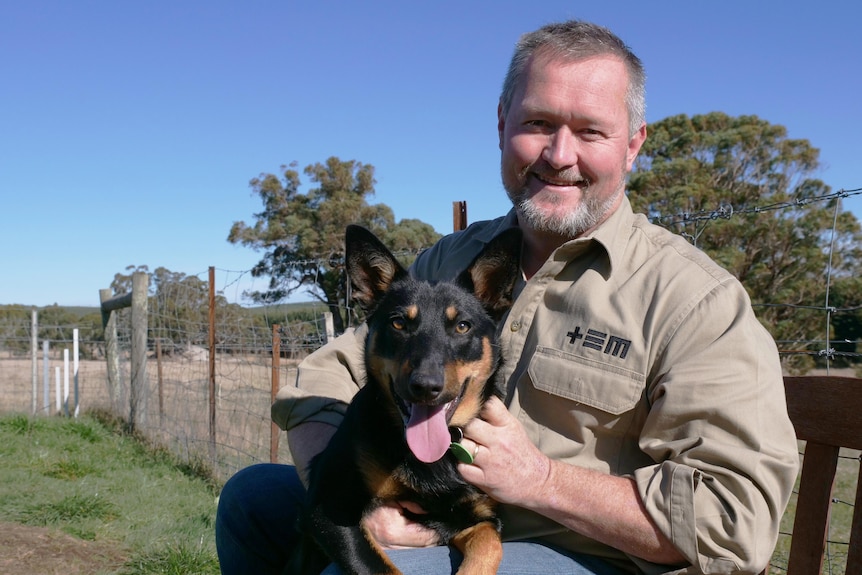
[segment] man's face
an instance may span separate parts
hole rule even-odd
[[[612,56],[598,56],[572,62],[537,53],[532,59],[513,97],[507,115],[499,110],[502,183],[518,211],[520,226],[569,238],[585,234],[609,216],[620,204],[624,192],[625,178],[646,136],[645,125],[631,137],[625,98],[627,87],[627,71],[622,61]]]

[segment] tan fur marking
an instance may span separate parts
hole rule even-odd
[[[446,308],[445,313],[446,318],[450,321],[454,321],[457,317],[458,313],[458,309],[454,306],[450,306]]]
[[[483,341],[483,354],[479,360],[472,362],[461,362],[447,367],[446,380],[448,386],[458,386],[458,389],[449,390],[456,394],[461,394],[460,385],[467,380],[467,388],[450,421],[450,425],[458,427],[462,426],[478,415],[485,384],[494,371],[493,358],[490,340],[486,337]]]
[[[488,575],[496,573],[502,558],[503,552],[500,537],[493,524],[487,522],[483,522],[466,529],[455,536],[452,541],[453,545],[462,552],[464,559],[457,571],[457,575]]]
[[[393,475],[393,474],[382,469],[372,462],[367,459],[360,460],[360,469],[362,472],[366,483],[375,498],[383,500],[398,500],[405,492],[404,484]]]
[[[392,562],[386,553],[368,531],[363,522],[360,522],[361,530],[363,534],[376,554],[379,555],[386,567],[387,570],[378,575],[401,575],[401,573]]]
[[[406,315],[408,319],[415,320],[418,316],[419,312],[419,308],[415,305],[410,305],[406,310]]]

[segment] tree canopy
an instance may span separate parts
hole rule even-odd
[[[860,225],[852,213],[836,210],[837,198],[821,199],[830,196],[830,188],[814,176],[819,167],[819,151],[804,139],[789,139],[786,128],[752,116],[732,117],[719,112],[703,115],[670,117],[648,126],[648,135],[629,181],[630,197],[635,210],[648,214],[655,222],[683,234],[739,278],[748,291],[762,321],[783,349],[797,349],[801,342],[824,339],[824,310],[809,309],[825,303],[827,271],[833,282],[841,282],[860,275]],[[801,356],[794,363],[811,363]]]
[[[348,224],[360,224],[374,232],[393,251],[412,251],[432,245],[440,237],[430,225],[415,219],[402,220],[396,223],[392,209],[384,204],[369,204],[367,199],[375,193],[374,166],[353,160],[343,161],[336,157],[329,157],[324,164],[317,163],[306,166],[302,171],[315,186],[304,193],[300,190],[302,184],[296,163],[281,167],[280,174],[265,173],[249,181],[252,193],[260,197],[264,210],[254,215],[254,223],[234,222],[227,238],[229,242],[246,246],[263,252],[262,258],[252,270],[254,277],[270,276],[268,291],[249,294],[255,302],[264,303],[279,301],[304,286],[312,296],[325,303],[333,313],[336,331],[343,331],[344,323],[341,313],[346,295],[342,270],[344,231]]]

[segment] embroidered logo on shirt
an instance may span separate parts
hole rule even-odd
[[[581,345],[586,348],[590,348],[621,359],[625,359],[629,350],[631,344],[631,340],[624,339],[618,336],[612,335],[592,329],[588,329],[585,334],[581,332],[580,325],[573,331],[569,331],[566,335],[569,339],[569,344],[576,344],[577,341],[582,340]]]

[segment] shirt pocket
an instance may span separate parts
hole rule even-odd
[[[644,397],[645,378],[634,371],[551,348],[538,346],[530,361],[527,371],[527,380],[518,385],[521,412],[517,415],[538,447],[551,458],[605,472],[619,475],[626,474],[642,462],[643,456],[638,447],[639,430],[642,426],[647,412]]]
[[[635,371],[543,346],[538,346],[529,364],[528,372],[533,386],[539,390],[603,412],[610,416],[620,416],[635,409],[642,399],[645,386],[643,375]]]

